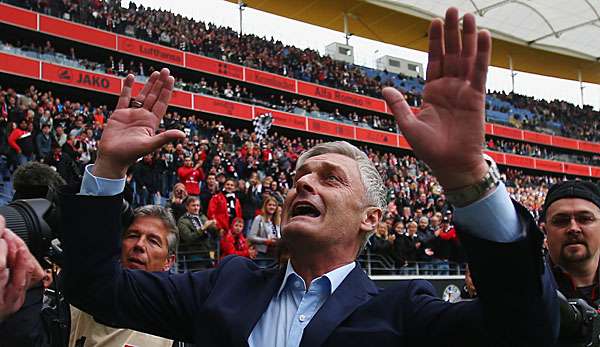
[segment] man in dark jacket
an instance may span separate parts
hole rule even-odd
[[[159,196],[160,182],[160,169],[155,163],[153,154],[148,154],[143,157],[143,159],[135,165],[133,172],[133,177],[136,185],[137,205],[143,205],[156,204]]]
[[[526,209],[511,201],[493,163],[484,159],[485,80],[491,52],[491,37],[488,31],[477,32],[474,14],[465,14],[461,39],[458,9],[452,8],[447,12],[445,25],[439,18],[432,22],[430,33],[430,60],[424,104],[429,105],[416,117],[400,93],[391,87],[382,92],[412,148],[433,171],[457,210],[454,216],[467,251],[480,299],[451,305],[436,298],[431,285],[423,281],[407,281],[380,291],[354,260],[382,217],[386,206],[386,191],[380,174],[364,152],[346,142],[322,143],[307,150],[297,161],[293,188],[288,193],[282,211],[282,234],[291,258],[283,268],[260,269],[250,260],[240,257],[225,257],[217,269],[178,275],[172,275],[120,269],[114,255],[118,248],[118,201],[127,168],[136,158],[186,134],[175,130],[154,135],[171,97],[174,81],[167,69],[152,75],[136,99],[143,107],[129,108],[134,76],[125,79],[122,94],[103,135],[96,164],[85,180],[96,183],[82,185],[79,194],[63,192],[61,205],[76,217],[63,218],[66,294],[73,304],[93,314],[98,321],[214,346],[408,346],[419,345],[481,346],[491,341],[510,346],[553,346],[558,332],[559,318],[555,287],[541,253],[543,237]],[[103,184],[112,178],[113,189]],[[93,213],[99,209],[104,212],[101,218]]]

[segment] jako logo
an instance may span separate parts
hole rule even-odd
[[[58,73],[58,77],[60,80],[64,80],[71,81],[72,79],[72,75],[70,70],[65,69],[61,69]]]

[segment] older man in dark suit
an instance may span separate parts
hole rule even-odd
[[[452,305],[435,298],[432,285],[424,281],[406,281],[381,292],[355,262],[356,256],[381,219],[386,204],[382,179],[366,155],[345,141],[314,146],[298,159],[294,184],[283,206],[282,233],[292,259],[284,267],[261,270],[246,258],[226,257],[217,269],[202,272],[171,275],[123,269],[117,265],[120,195],[127,167],[139,157],[185,134],[173,129],[154,136],[161,118],[165,113],[174,82],[167,69],[153,75],[141,93],[131,102],[132,75],[127,77],[119,102],[104,132],[96,166],[88,166],[80,194],[63,194],[62,210],[71,212],[63,220],[64,231],[66,292],[72,303],[106,324],[125,327],[208,346],[350,346],[474,345],[551,346],[556,340],[559,319],[553,282],[541,256],[542,235],[525,208],[511,202],[494,166],[483,160],[485,82],[492,43],[488,31],[477,32],[473,15],[465,14],[462,37],[459,29],[458,10],[449,9],[445,21],[433,20],[430,31],[430,55],[423,110],[416,118],[400,93],[387,87],[383,93],[401,128],[417,155],[429,165],[445,189],[448,197],[456,208],[455,222],[461,232],[480,299]]]

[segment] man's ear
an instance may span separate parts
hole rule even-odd
[[[375,230],[382,217],[382,209],[377,207],[367,207],[363,213],[361,221],[360,230],[362,232],[371,232]]]
[[[166,258],[165,263],[163,267],[163,271],[168,271],[175,262],[175,254],[170,254],[172,255],[168,255],[167,260]]]

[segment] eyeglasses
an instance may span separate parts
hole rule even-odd
[[[567,226],[571,224],[571,220],[574,219],[577,224],[581,226],[586,226],[595,223],[598,219],[594,214],[586,212],[578,213],[573,215],[565,214],[558,214],[550,218],[549,224],[553,226],[562,228]]]

